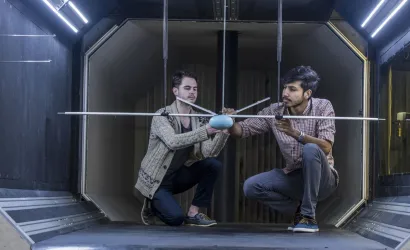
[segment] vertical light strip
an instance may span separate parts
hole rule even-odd
[[[392,68],[390,64],[389,68],[388,77],[388,118],[387,122],[388,130],[388,136],[387,141],[388,139],[387,158],[387,175],[390,175],[391,173],[391,147],[392,127]]]
[[[61,19],[76,33],[78,32],[78,29],[72,25],[69,21],[58,12],[55,7],[54,8],[48,0],[43,0],[43,1],[57,16]]]
[[[369,140],[369,121],[363,121],[363,128],[362,132],[363,146],[362,154],[363,168],[363,176],[362,199],[368,200],[369,188],[369,159],[370,153],[368,150],[370,149]],[[370,96],[369,98],[370,80],[370,62],[366,58],[363,65],[363,100],[363,116],[368,118],[370,109],[369,108],[369,104]]]
[[[362,23],[361,27],[364,28],[365,26],[371,19],[380,8],[385,1],[386,0],[381,0],[368,16],[364,22]]]
[[[84,23],[88,23],[87,17],[86,19],[85,17],[74,4],[70,1],[69,0],[68,4],[70,7],[71,8],[75,11],[73,12],[77,12],[75,13],[82,19]]]
[[[395,8],[393,12],[391,12],[389,16],[385,19],[381,25],[375,30],[371,36],[373,38],[387,23],[404,5],[408,0],[402,0],[402,2]]]

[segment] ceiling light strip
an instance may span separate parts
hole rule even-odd
[[[387,23],[404,5],[408,0],[402,0],[401,2],[390,14],[383,22],[373,33],[371,36],[373,38]]]
[[[57,11],[55,7],[54,8],[48,0],[43,0],[43,1],[57,16],[61,19],[76,33],[78,32],[78,29],[73,25],[63,16]]]
[[[74,11],[83,21],[84,23],[88,23],[89,21],[85,17],[74,4],[74,2],[73,4],[70,0],[68,3],[68,4]]]
[[[368,16],[364,22],[362,23],[361,27],[364,28],[365,26],[371,19],[379,9],[380,9],[382,5],[385,1],[386,0],[381,0]]]

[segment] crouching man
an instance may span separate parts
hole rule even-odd
[[[271,118],[248,118],[243,121],[235,123],[229,130],[230,135],[237,138],[244,138],[272,131],[276,138],[286,163],[285,169],[275,169],[255,175],[246,180],[244,184],[244,193],[247,198],[254,199],[268,205],[273,209],[282,213],[294,215],[294,222],[288,229],[297,232],[318,232],[319,228],[316,219],[316,210],[317,202],[330,196],[337,188],[339,181],[338,174],[334,167],[334,162],[332,154],[335,132],[335,122],[331,119],[288,119],[278,120]],[[300,66],[290,70],[283,78],[283,103],[275,103],[259,112],[258,115],[269,115],[324,116],[331,117],[335,115],[331,102],[325,99],[313,98],[312,96],[317,89],[319,78],[316,72],[309,67]],[[235,113],[233,109],[226,109],[227,114]]]
[[[178,226],[184,223],[188,225],[203,226],[210,226],[215,225],[216,221],[199,212],[199,208],[207,208],[211,203],[215,182],[222,167],[221,163],[215,159],[223,148],[229,136],[221,131],[211,128],[205,118],[197,117],[169,116],[153,116],[147,152],[142,161],[135,187],[145,198],[141,214],[143,223],[148,225],[152,216],[156,216],[164,223],[171,226]],[[172,80],[174,96],[195,104],[198,95],[197,86],[197,78],[192,72],[179,71],[174,74]],[[197,184],[196,192],[190,207],[186,215],[173,196],[191,189]],[[195,114],[191,106],[176,99],[171,105],[166,107],[167,113]],[[162,113],[165,109],[161,109],[156,112]]]

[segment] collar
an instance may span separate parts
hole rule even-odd
[[[178,113],[177,104],[177,100],[174,100],[171,104],[170,106],[171,112],[172,113]],[[191,107],[190,113],[192,113],[190,114],[195,113]],[[178,118],[179,118],[179,116],[175,116]]]
[[[311,98],[308,102],[308,104],[302,114],[303,115],[307,115],[312,108],[312,106],[313,98]],[[286,108],[284,108],[284,115],[290,115],[289,110]]]
[[[174,113],[174,114],[178,113],[177,104],[177,100],[174,100],[169,107],[170,107],[170,113]],[[190,117],[191,122],[190,125],[192,129],[192,130],[196,129],[198,125],[197,122],[196,117],[192,116],[193,117]],[[178,133],[182,132],[181,131],[181,121],[180,116],[174,116],[174,117],[177,121],[177,125]],[[196,113],[195,112],[192,108],[190,111],[190,114]]]

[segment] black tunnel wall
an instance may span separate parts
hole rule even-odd
[[[71,120],[56,113],[71,109],[72,55],[71,45],[58,36],[38,37],[20,37],[0,36],[0,61],[9,60],[51,60],[51,63],[0,63],[0,118],[2,122],[0,133],[0,188],[53,190],[66,191],[70,190],[71,180],[70,160]],[[14,1],[0,1],[0,34],[53,34],[43,26],[44,22],[35,20],[35,14]]]

